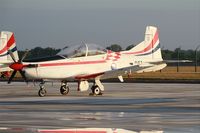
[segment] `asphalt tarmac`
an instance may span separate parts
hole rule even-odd
[[[25,83],[13,83],[9,85],[4,82],[0,82],[0,132],[10,132],[6,130],[6,128],[19,129],[48,129],[71,128],[121,128],[134,131],[149,130],[162,130],[166,133],[200,133],[200,84],[167,84],[137,83],[104,83],[105,89],[103,96],[89,96],[90,89],[86,92],[76,92],[77,83],[69,83],[70,87],[70,93],[66,96],[62,96],[59,92],[60,83],[51,84],[51,83],[46,84],[47,92],[46,97],[39,97],[37,94],[39,87],[29,83],[28,87]]]

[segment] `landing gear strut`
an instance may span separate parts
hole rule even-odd
[[[92,93],[88,94],[91,95],[102,95],[103,93],[102,92],[104,91],[104,87],[100,81],[99,79],[95,79],[93,86],[91,87]]]
[[[68,87],[67,82],[62,82],[61,85],[60,89],[60,93],[63,95],[67,95],[69,92],[69,85]]]
[[[39,89],[38,94],[40,97],[44,97],[45,96],[47,92],[44,86],[44,82],[42,82],[38,85],[40,86],[40,91]]]

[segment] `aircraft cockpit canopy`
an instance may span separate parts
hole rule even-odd
[[[74,58],[79,57],[92,56],[97,55],[104,54],[106,53],[106,49],[103,48],[95,44],[84,44],[80,45],[75,45],[70,47],[66,47],[61,50],[57,55],[64,56],[62,57],[69,58]]]

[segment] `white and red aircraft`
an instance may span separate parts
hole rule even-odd
[[[123,79],[122,75],[127,74],[131,72],[148,72],[157,71],[162,69],[167,66],[163,61],[161,53],[158,32],[157,28],[152,26],[147,26],[146,29],[144,41],[143,41],[133,48],[127,51],[115,52],[97,47],[97,45],[87,44],[82,45],[64,49],[59,53],[55,56],[51,57],[36,59],[23,61],[26,55],[24,55],[22,59],[18,59],[15,48],[16,47],[13,33],[7,32],[9,37],[7,43],[6,48],[0,49],[0,53],[4,52],[8,56],[12,58],[12,61],[5,58],[1,59],[0,63],[5,64],[10,68],[14,70],[8,82],[9,84],[14,77],[17,71],[19,71],[26,82],[27,78],[32,79],[42,79],[43,81],[40,85],[39,96],[45,96],[46,90],[44,86],[44,82],[48,80],[57,80],[61,81],[60,93],[64,95],[68,94],[69,90],[67,83],[70,79],[75,79],[78,83],[78,91],[86,91],[89,89],[89,85],[88,80],[93,80],[94,82],[91,88],[92,94],[99,95],[104,91],[104,87],[99,79],[113,78],[111,77],[117,76],[122,83]]]
[[[14,63],[11,57],[8,52],[8,50],[12,52],[14,57],[15,57],[16,60],[18,60],[17,47],[16,49],[15,39],[13,33],[4,31],[0,32],[0,76],[1,78],[5,77],[9,77],[10,75],[10,71],[12,71],[12,69],[6,64],[9,64]]]

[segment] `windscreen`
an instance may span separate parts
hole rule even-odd
[[[99,46],[95,44],[83,44],[81,45],[75,45],[68,47],[63,48],[57,55],[64,56],[66,58],[75,58],[77,57],[92,56],[101,54],[105,54],[106,52],[106,50],[100,46]]]

